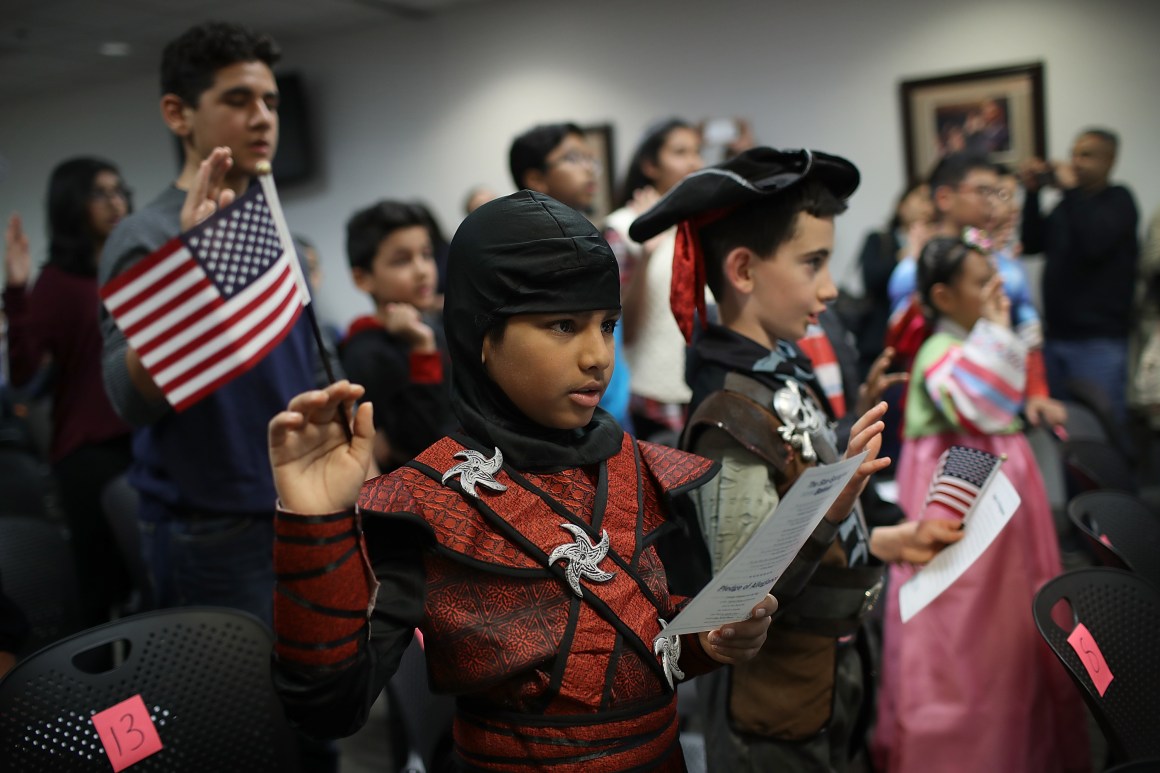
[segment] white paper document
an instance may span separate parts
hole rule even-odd
[[[710,631],[730,623],[745,620],[753,607],[763,599],[792,561],[866,456],[864,452],[855,457],[838,463],[807,469],[781,499],[773,514],[766,518],[742,548],[710,582],[664,629],[662,636]]]
[[[901,586],[899,593],[901,619],[904,623],[934,600],[956,580],[985,552],[1014,514],[1022,500],[1008,478],[1000,471],[995,474],[968,514],[969,522],[964,521],[964,536],[962,540],[945,548],[927,565]]]

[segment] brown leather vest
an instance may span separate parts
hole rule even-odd
[[[730,716],[737,731],[788,740],[805,740],[825,728],[831,718],[839,638],[853,636],[880,593],[884,567],[876,565],[853,566],[841,540],[835,539],[822,557],[819,565],[803,592],[774,619],[761,652],[751,661],[731,667]],[[769,466],[778,493],[783,495],[802,472],[800,454],[790,454],[780,432],[783,422],[773,408],[773,389],[741,374],[730,373],[723,389],[712,394],[700,405],[688,422],[681,447],[695,449],[698,438],[708,429],[721,430]],[[834,462],[835,451],[818,447],[819,458]],[[804,385],[798,385],[807,399],[817,401]]]

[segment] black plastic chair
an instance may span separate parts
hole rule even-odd
[[[1102,567],[1073,571],[1051,580],[1037,593],[1033,603],[1034,618],[1040,633],[1063,663],[1078,686],[1107,739],[1115,761],[1122,762],[1160,757],[1160,734],[1157,730],[1160,716],[1160,672],[1155,663],[1156,652],[1160,649],[1160,593],[1149,582],[1122,570]],[[1095,640],[1114,678],[1101,697],[1080,658],[1067,640],[1076,622],[1083,622]],[[1071,622],[1065,631],[1053,619],[1052,610],[1063,599],[1071,607]]]
[[[1063,458],[1069,481],[1069,490],[1073,496],[1092,490],[1106,489],[1136,492],[1138,485],[1131,462],[1113,445],[1103,441],[1093,440],[1069,440],[1063,443]]]
[[[1160,773],[1160,758],[1155,759],[1139,760],[1119,765],[1105,770],[1105,773]]]
[[[273,636],[257,618],[232,609],[191,607],[145,613],[93,628],[43,649],[20,662],[0,683],[0,770],[32,773],[66,771],[109,771],[110,765],[90,716],[140,694],[164,748],[132,766],[134,772],[241,771],[249,773],[298,771],[298,751],[272,686],[270,664]],[[122,664],[103,673],[90,673],[77,665],[86,655],[120,641],[128,651]]]
[[[1068,515],[1088,543],[1097,560],[1103,565],[1131,571],[1150,581],[1160,590],[1160,515],[1145,503],[1132,495],[1116,491],[1092,491],[1079,496],[1068,503]]]
[[[50,506],[55,494],[55,485],[49,468],[28,451],[11,448],[0,448],[0,516],[23,515],[44,517],[50,515]]]
[[[1067,419],[1065,426],[1068,438],[1075,440],[1094,440],[1104,442],[1110,442],[1106,424],[1097,414],[1084,403],[1067,400],[1063,401],[1067,412]]]
[[[1081,406],[1101,425],[1104,437],[1100,438],[1112,444],[1130,461],[1134,461],[1135,453],[1126,434],[1126,427],[1120,425],[1114,417],[1112,403],[1100,385],[1086,379],[1073,377],[1066,381],[1065,390],[1069,399],[1067,407],[1069,411],[1068,431],[1071,431],[1070,413],[1077,405]]]
[[[22,516],[0,516],[0,570],[3,574],[5,591],[12,602],[24,612],[29,628],[28,637],[19,655],[27,654],[61,638],[79,631],[83,626],[80,615],[79,592],[72,554],[67,539],[57,526],[41,518]]]

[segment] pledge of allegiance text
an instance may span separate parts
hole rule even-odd
[[[687,606],[663,630],[662,636],[709,631],[747,618],[751,610],[769,591],[784,572],[868,454],[864,452],[855,457],[835,464],[810,468],[803,473],[781,500],[772,514],[764,520],[745,545]]]

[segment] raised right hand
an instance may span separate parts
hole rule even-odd
[[[5,269],[6,285],[13,287],[19,287],[26,284],[30,276],[31,259],[28,239],[22,225],[22,220],[19,213],[12,213],[6,230],[5,249]]]
[[[216,211],[229,205],[235,199],[235,192],[226,185],[226,176],[233,164],[231,152],[228,147],[217,147],[201,163],[193,183],[188,191],[180,215],[180,228],[183,233],[206,219]]]
[[[416,307],[407,303],[388,303],[377,311],[378,319],[387,331],[405,339],[414,351],[430,353],[436,351],[435,335],[433,329],[423,321],[422,315]]]
[[[900,261],[906,259],[917,259],[927,243],[934,235],[934,229],[931,223],[924,221],[916,221],[907,228],[906,241],[900,248],[895,260]]]
[[[1010,301],[1003,288],[1002,277],[997,271],[983,288],[981,295],[981,316],[996,324],[1009,329],[1011,328],[1010,308]]]
[[[648,185],[634,191],[631,199],[627,204],[627,208],[634,213],[638,215],[642,214],[652,208],[660,198],[660,195],[654,186]]]
[[[858,399],[855,409],[856,414],[863,415],[870,411],[876,404],[880,402],[885,391],[895,384],[906,383],[910,375],[906,373],[887,373],[896,352],[892,347],[886,347],[883,351],[875,360],[865,380],[860,386],[858,392]]]
[[[287,410],[279,413],[268,424],[269,451],[276,489],[283,509],[302,514],[324,514],[348,509],[354,506],[371,460],[374,432],[371,403],[360,405],[352,423],[354,439],[348,443],[338,408],[345,403],[348,412],[364,391],[363,387],[342,380],[326,388],[302,393],[291,399]]]
[[[887,402],[880,402],[860,417],[850,430],[850,439],[847,447],[846,458],[851,458],[866,450],[868,454],[853,476],[838,496],[825,515],[826,520],[833,524],[839,524],[849,515],[866,484],[872,475],[889,467],[892,460],[888,457],[878,458],[882,443],[882,433],[886,427],[882,419],[888,408]]]

